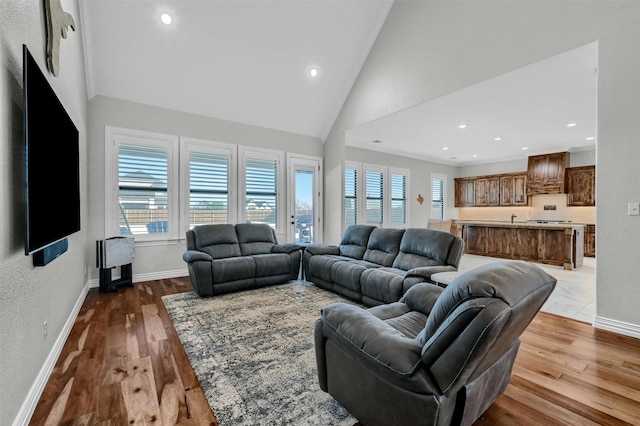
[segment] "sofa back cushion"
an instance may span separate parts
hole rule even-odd
[[[366,250],[370,235],[375,228],[377,227],[369,225],[350,225],[345,231],[340,244],[340,253],[341,255],[357,259],[362,260]]]
[[[236,230],[240,246],[241,255],[267,254],[271,252],[272,248],[277,242],[273,229],[267,224],[236,224]]]
[[[409,270],[413,268],[430,266],[448,264],[449,255],[456,237],[451,233],[419,228],[409,228],[404,234],[400,246],[400,251],[394,261],[393,267],[405,270]]]
[[[372,231],[369,239],[366,251],[364,255],[363,260],[381,265],[387,267],[392,266],[400,248],[401,241],[405,232],[405,229],[377,228]]]
[[[187,250],[200,250],[210,255],[215,259],[219,259],[233,257],[241,255],[240,247],[235,228],[233,224],[211,224],[207,225],[199,225],[187,232]]]

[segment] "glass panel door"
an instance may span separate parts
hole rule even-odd
[[[319,181],[320,165],[320,159],[290,157],[289,161],[290,171],[289,189],[290,199],[289,203],[290,219],[289,241],[302,245],[320,243],[322,232],[320,218],[320,185]]]

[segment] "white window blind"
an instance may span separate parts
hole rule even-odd
[[[118,191],[119,213],[119,234],[149,234],[168,233],[169,210],[168,205],[168,161],[169,151],[167,147],[160,146],[128,143],[119,143],[118,148]]]
[[[358,210],[357,206],[358,202],[357,198],[358,194],[357,188],[358,184],[358,171],[354,168],[345,167],[345,183],[344,181],[345,188],[344,200],[345,218],[345,225],[347,226],[355,224],[358,222]]]
[[[253,222],[267,223],[276,229],[278,222],[278,161],[275,159],[251,158],[247,158],[245,164],[245,185],[246,207],[246,217],[248,221]]]
[[[432,205],[430,217],[431,219],[435,219],[444,220],[444,185],[445,179],[441,176],[437,176],[432,175]]]
[[[366,200],[365,204],[366,218],[366,223],[381,225],[384,220],[383,208],[384,194],[384,173],[376,171],[367,170],[365,176],[365,184]]]
[[[391,223],[394,225],[403,225],[407,223],[407,203],[406,192],[407,186],[407,176],[402,174],[391,174]]]
[[[229,156],[225,154],[191,151],[189,155],[189,227],[202,224],[213,224],[228,223],[229,197]]]

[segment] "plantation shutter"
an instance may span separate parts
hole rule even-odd
[[[277,175],[278,161],[274,159],[247,158],[245,170],[246,200],[246,210],[247,220],[251,222],[256,222],[267,223],[275,228],[277,225],[278,208],[277,203],[277,187],[278,189]]]
[[[407,201],[406,197],[407,177],[408,176],[396,174],[391,174],[391,223],[394,225],[402,225],[407,223]]]
[[[384,173],[376,171],[367,170],[365,175],[366,197],[366,222],[373,224],[382,225],[384,217],[383,215],[384,193]]]
[[[168,148],[159,146],[124,143],[119,143],[118,148],[118,189],[119,211],[119,231],[121,235],[127,234],[168,233]]]
[[[191,228],[195,225],[205,224],[228,223],[229,198],[229,155],[221,154],[191,151],[189,155],[189,227]]]
[[[437,178],[432,178],[432,212],[431,219],[438,219],[442,220],[444,217],[444,180]]]
[[[358,182],[357,170],[352,168],[345,168],[345,197],[344,201],[345,209],[345,225],[348,226],[357,223],[358,214],[357,205],[357,180]]]

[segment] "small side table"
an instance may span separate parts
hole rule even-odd
[[[431,275],[431,280],[437,285],[445,288],[456,278],[462,273],[458,271],[449,271],[445,272],[436,273]]]

